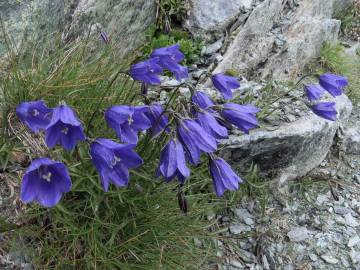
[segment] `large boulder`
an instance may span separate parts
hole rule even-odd
[[[332,18],[333,10],[333,2],[326,0],[304,0],[299,3],[299,6],[290,8],[281,0],[266,0],[255,8],[246,22],[241,28],[225,54],[223,60],[213,72],[222,72],[230,68],[245,72],[254,76],[263,78],[270,77],[277,79],[291,79],[297,76],[305,65],[312,59],[318,55],[324,42],[336,42],[341,22]]]
[[[94,32],[98,35],[102,29],[110,34],[112,39],[120,49],[118,54],[122,56],[141,45],[144,40],[145,32],[155,19],[156,13],[156,3],[152,0],[101,0],[103,1],[89,0],[66,1],[64,0],[26,0],[22,1],[6,0],[0,1],[0,15],[4,23],[4,27],[14,45],[18,47],[30,39],[34,41],[41,42],[44,38],[49,39],[49,35],[55,33],[61,33],[64,41],[72,40],[80,36],[88,35],[89,32]],[[5,40],[0,32],[0,55],[5,52]]]
[[[241,13],[250,10],[254,1],[255,0],[211,0],[213,1],[205,0],[189,0],[190,4],[190,9],[189,9],[187,18],[184,21],[184,25],[194,36],[201,37],[207,39],[211,39],[213,35],[221,35],[229,24],[235,20]]]
[[[250,166],[253,163],[258,165],[261,172],[271,177],[275,177],[283,182],[303,176],[316,167],[324,160],[332,145],[334,137],[339,127],[346,123],[351,113],[352,108],[352,104],[345,94],[335,99],[338,115],[338,120],[334,122],[325,120],[311,113],[291,123],[285,123],[279,126],[277,130],[271,131],[264,129],[253,130],[247,135],[231,135],[229,139],[224,142],[225,144],[222,154],[225,158],[231,161],[233,166],[244,173]]]

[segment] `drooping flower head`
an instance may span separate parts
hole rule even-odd
[[[108,139],[103,138],[99,138],[90,145],[90,152],[92,159],[94,165],[99,173],[102,185],[105,191],[108,191],[109,183],[112,183],[117,186],[122,187],[127,185],[129,181],[129,169],[135,168],[140,166],[143,162],[140,156],[134,151],[135,145],[133,144],[120,144]]]
[[[318,116],[331,121],[335,121],[337,117],[337,112],[335,108],[335,102],[322,102],[315,105],[311,106],[311,110]]]
[[[196,114],[197,118],[197,122],[203,127],[206,132],[212,136],[217,139],[223,139],[228,138],[228,132],[226,128],[224,126],[220,125],[216,119],[213,114],[207,111],[201,111]]]
[[[250,129],[257,127],[258,127],[258,122],[256,116],[256,112],[257,114],[260,110],[259,109],[249,104],[245,105],[241,105],[233,103],[227,103],[223,105],[223,109],[221,113],[224,118],[229,122],[237,127],[247,134],[248,134]]]
[[[214,103],[208,95],[201,91],[197,91],[192,97],[192,101],[200,107],[200,108],[205,109],[210,108],[208,107],[214,106]]]
[[[108,44],[110,43],[110,39],[106,32],[105,31],[101,31],[100,34],[100,38],[104,43]]]
[[[320,84],[316,84],[314,85],[306,85],[304,86],[306,95],[310,101],[314,101],[320,99],[325,91],[326,90],[319,85]]]
[[[158,170],[168,183],[170,181],[174,178],[177,177],[180,182],[183,183],[185,182],[186,178],[188,178],[190,174],[190,171],[186,165],[185,155],[184,150],[182,145],[179,141],[175,139],[171,139],[163,149],[161,152],[160,159],[159,169]]]
[[[156,49],[151,53],[150,57],[158,57],[159,59],[159,64],[166,66],[168,62],[174,62],[178,63],[182,61],[184,59],[184,55],[180,50],[180,46],[179,44],[175,44],[169,46]]]
[[[195,165],[199,163],[200,161],[201,152],[211,153],[217,150],[217,143],[215,138],[206,132],[203,127],[202,127],[195,121],[191,119],[186,119],[181,121],[181,123],[177,126],[177,130],[178,136],[185,149],[190,162]]]
[[[319,84],[334,97],[342,95],[343,91],[343,88],[348,85],[348,81],[346,77],[341,76],[329,73],[328,73],[321,75],[319,79]]]
[[[181,79],[188,78],[188,68],[179,64],[184,58],[184,57],[183,53],[178,49],[180,49],[180,45],[179,44],[175,44],[170,46],[157,49],[156,49],[151,53],[150,57],[153,58],[158,58],[159,60],[159,64],[162,68],[167,69],[173,73],[175,75],[176,79],[180,81]]]
[[[217,196],[220,197],[223,195],[226,190],[234,191],[239,188],[239,184],[243,183],[243,180],[233,171],[231,167],[224,159],[217,157],[213,158],[210,158],[209,163],[209,168],[213,181],[214,188]]]
[[[41,101],[36,101],[24,102],[18,105],[16,109],[16,113],[17,115],[21,120],[23,122],[34,132],[38,133],[40,129],[45,129],[50,122],[52,109],[50,109],[45,105],[44,101],[40,100]]]
[[[43,206],[48,207],[53,207],[59,202],[64,192],[69,192],[71,188],[71,180],[67,168],[63,163],[51,160],[47,158],[40,158],[33,161],[27,169],[22,181],[20,198],[24,203],[28,203],[32,201],[36,201]]]
[[[164,114],[163,106],[158,104],[154,104],[149,106],[148,112],[146,112],[146,116],[147,116],[151,123],[151,132],[152,136],[155,136],[159,134],[167,125],[169,121],[167,115]]]
[[[155,57],[157,58],[152,58],[148,60],[140,62],[131,66],[130,72],[130,76],[135,80],[141,81],[141,82],[149,84],[154,85],[160,84],[160,77],[159,77],[163,70],[161,66],[157,63],[159,63],[159,58]]]
[[[117,105],[111,107],[106,110],[105,114],[105,118],[109,126],[114,129],[116,133],[118,138],[123,142],[136,144],[138,141],[138,132],[147,129],[151,127],[151,123],[148,117],[145,115],[149,110],[148,106],[133,106],[121,105]]]
[[[231,99],[233,96],[232,90],[240,87],[240,85],[239,80],[234,77],[225,75],[220,73],[212,76],[212,81],[215,88],[223,95],[224,99]]]
[[[73,150],[75,147],[78,141],[85,141],[85,136],[83,130],[82,124],[78,119],[75,113],[69,106],[65,105],[60,105],[53,109],[52,117],[50,122],[46,129],[46,143],[49,148],[53,148],[56,144],[61,144],[65,150]]]

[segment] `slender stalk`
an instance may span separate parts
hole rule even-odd
[[[114,77],[109,83],[103,92],[103,93],[98,103],[97,104],[96,108],[91,116],[89,121],[87,125],[86,131],[86,135],[88,136],[89,130],[92,122],[95,116],[98,112],[101,105],[108,91],[116,80],[120,74],[126,74],[127,76],[129,75],[121,70],[117,72]]]

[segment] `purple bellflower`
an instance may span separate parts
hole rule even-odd
[[[159,59],[157,56],[156,58],[152,58],[148,60],[140,62],[131,66],[130,71],[130,76],[135,80],[141,81],[141,82],[153,85],[156,85],[161,83],[159,75],[163,72],[162,68],[159,64]]]
[[[248,134],[250,129],[257,127],[258,127],[258,122],[255,114],[260,111],[259,109],[249,104],[245,105],[241,105],[233,103],[227,103],[223,105],[222,115],[227,121],[236,126],[240,129],[247,134]]]
[[[83,130],[82,124],[78,119],[75,113],[69,106],[65,105],[61,105],[53,109],[52,117],[50,122],[46,129],[46,143],[49,148],[53,148],[57,144],[61,144],[65,150],[73,150],[75,147],[78,141],[85,141],[85,136]]]
[[[151,123],[151,132],[152,136],[155,136],[159,134],[163,129],[167,127],[169,121],[167,115],[164,114],[163,106],[158,104],[154,104],[149,106],[149,109],[147,113],[146,111],[146,116],[147,116]]]
[[[209,167],[210,173],[213,179],[213,183],[216,195],[220,198],[226,190],[234,191],[239,188],[239,183],[243,183],[243,180],[233,171],[231,167],[224,159],[217,157],[213,158],[210,158]]]
[[[343,91],[343,88],[348,85],[348,81],[346,77],[328,73],[327,73],[320,76],[319,81],[320,85],[334,97],[342,95]]]
[[[186,164],[185,155],[184,150],[182,145],[179,141],[175,139],[171,139],[163,149],[161,152],[160,159],[159,169],[158,170],[168,183],[174,178],[177,177],[180,182],[184,183],[186,179],[190,176],[190,171]]]
[[[180,45],[179,44],[175,44],[170,46],[157,49],[156,49],[151,53],[150,57],[153,58],[155,57],[159,59],[159,63],[158,63],[162,68],[167,69],[173,73],[175,75],[176,79],[180,81],[181,79],[188,78],[188,68],[179,64],[184,58],[184,57],[183,53],[178,49],[180,49]]]
[[[120,105],[116,105],[107,109],[105,113],[105,118],[108,124],[111,128],[115,130],[117,136],[122,142],[131,143],[137,144],[138,140],[138,132],[147,129],[151,127],[151,122],[146,115],[149,109],[148,106],[134,106]]]
[[[318,85],[305,85],[305,91],[306,95],[310,101],[314,101],[320,99],[325,91],[325,89],[323,89],[323,87],[317,84]]]
[[[162,65],[166,66],[166,63],[169,62],[174,62],[178,63],[182,61],[185,58],[183,53],[180,50],[180,46],[179,44],[175,44],[169,46],[156,49],[151,53],[150,57],[157,57],[161,60],[158,62]]]
[[[100,38],[104,43],[108,44],[110,43],[110,39],[106,32],[105,31],[101,31],[100,34]]]
[[[108,139],[101,138],[97,138],[90,146],[90,152],[92,159],[94,165],[99,173],[103,189],[107,192],[109,187],[109,183],[112,183],[117,186],[122,187],[127,185],[129,181],[129,169],[135,168],[140,166],[143,162],[140,156],[134,151],[135,145],[133,144],[120,144]]]
[[[240,87],[240,85],[239,80],[234,77],[225,75],[220,73],[212,76],[212,81],[214,86],[217,90],[221,92],[221,93],[225,99],[231,99],[233,96],[232,90]]]
[[[197,91],[192,97],[192,102],[199,106],[202,109],[207,109],[212,106],[214,106],[214,103],[208,95],[201,91]]]
[[[25,203],[35,201],[45,207],[53,207],[59,202],[64,192],[69,192],[71,188],[71,180],[67,168],[63,163],[51,160],[47,158],[40,158],[33,161],[27,169],[23,177],[20,198]]]
[[[218,123],[218,122],[212,113],[206,111],[202,111],[197,113],[197,122],[203,127],[205,131],[215,138],[218,139],[223,139],[228,138],[228,132],[226,128]]]
[[[185,120],[181,121],[177,128],[178,136],[184,147],[187,153],[189,160],[192,164],[196,165],[200,162],[201,152],[211,153],[217,150],[217,145],[216,139],[209,134],[195,121],[190,119]]]
[[[337,117],[337,112],[335,108],[335,103],[333,102],[322,102],[315,105],[311,106],[311,110],[318,116],[331,121],[335,121]]]
[[[50,109],[45,105],[44,101],[40,100],[41,101],[36,101],[24,102],[18,105],[16,109],[16,113],[17,115],[21,120],[23,122],[34,132],[36,133],[40,131],[41,129],[45,129],[49,123],[50,122],[52,109]]]

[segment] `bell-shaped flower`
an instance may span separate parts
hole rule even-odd
[[[250,129],[257,127],[258,127],[258,122],[256,117],[256,113],[260,111],[259,109],[249,104],[243,105],[241,105],[233,103],[227,103],[223,105],[222,114],[222,116],[229,122],[237,127],[245,133],[248,134]]]
[[[199,106],[199,107],[203,109],[207,109],[212,106],[214,106],[214,103],[208,95],[201,91],[197,91],[192,97],[192,102]]]
[[[337,117],[337,112],[335,108],[335,103],[333,102],[322,102],[315,105],[311,106],[311,110],[318,116],[328,120],[335,121]]]
[[[145,113],[151,123],[151,132],[152,136],[156,136],[157,135],[163,130],[167,127],[169,121],[167,115],[164,114],[163,106],[158,104],[154,104],[149,106],[148,112]]]
[[[218,139],[223,139],[228,138],[228,132],[226,128],[218,123],[218,122],[212,113],[206,111],[202,111],[197,113],[197,122],[203,127],[205,131],[215,138]]]
[[[23,122],[34,132],[38,133],[40,129],[45,129],[50,122],[52,109],[50,109],[45,105],[44,101],[40,100],[41,101],[36,101],[24,102],[18,105],[16,109],[16,113],[17,115],[21,120]]]
[[[325,73],[319,77],[319,84],[334,97],[342,95],[343,91],[343,88],[348,85],[348,81],[346,77],[341,76],[329,73]]]
[[[239,188],[239,184],[243,183],[243,180],[234,172],[229,164],[223,159],[218,157],[213,157],[215,158],[210,158],[209,163],[209,168],[213,181],[215,192],[218,197],[222,196],[226,190],[234,191]]]
[[[117,136],[122,142],[131,143],[137,144],[138,140],[138,132],[147,129],[151,127],[151,122],[146,115],[149,109],[148,106],[134,106],[120,105],[116,105],[107,109],[105,113],[105,118],[108,124],[111,128],[115,130]]]
[[[161,151],[159,168],[158,170],[161,174],[166,180],[168,182],[172,180],[173,178],[177,177],[180,182],[184,183],[186,179],[190,176],[190,171],[186,164],[185,155],[184,150],[182,145],[179,141],[175,139],[171,139],[167,144]]]
[[[179,64],[174,64],[170,66],[167,69],[172,72],[175,76],[175,78],[179,81],[180,81],[189,77],[188,72],[188,68]]]
[[[90,152],[93,163],[97,170],[100,176],[101,182],[104,190],[108,192],[109,184],[110,182],[117,186],[122,187],[127,185],[129,181],[129,169],[135,168],[140,166],[143,162],[140,156],[134,151],[135,145],[133,144],[120,144],[108,139],[102,138],[97,138],[90,146]]]
[[[325,91],[325,89],[319,85],[318,84],[316,85],[305,85],[305,93],[308,98],[310,101],[314,101],[320,99]]]
[[[51,148],[58,144],[62,145],[64,149],[69,150],[73,150],[75,147],[78,141],[84,141],[85,137],[82,124],[78,119],[75,113],[69,106],[65,105],[61,105],[53,109],[52,117],[50,122],[46,129],[46,143],[49,148]]]
[[[131,66],[130,71],[130,76],[135,80],[141,81],[141,82],[153,85],[161,84],[160,75],[163,71],[162,67],[158,64],[159,60],[159,58],[151,58],[151,59],[144,61],[138,63]]]
[[[169,46],[156,49],[151,53],[150,57],[158,57],[159,59],[159,64],[166,66],[167,63],[172,62],[178,63],[182,61],[185,58],[183,53],[180,50],[180,45],[178,44],[174,44],[176,45],[171,45]]]
[[[234,77],[225,75],[220,73],[212,76],[212,81],[215,88],[219,91],[220,91],[224,98],[225,99],[231,99],[233,96],[232,90],[240,87],[240,84],[238,80]]]
[[[40,158],[33,161],[27,169],[22,180],[20,198],[25,203],[35,201],[46,207],[53,207],[59,202],[64,192],[69,192],[71,188],[71,181],[67,167],[63,163],[51,160],[47,158]]]
[[[190,162],[195,165],[200,162],[201,152],[211,153],[217,150],[217,143],[215,138],[206,132],[203,127],[201,127],[196,121],[189,119],[180,121],[182,122],[177,126],[177,130],[178,136],[183,145],[185,149]]]
[[[175,75],[176,79],[180,81],[181,79],[188,78],[188,68],[179,64],[184,58],[184,56],[179,49],[180,49],[180,45],[179,44],[175,44],[170,46],[157,49],[156,49],[151,53],[150,57],[159,59],[159,64],[161,67],[170,71]]]

